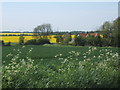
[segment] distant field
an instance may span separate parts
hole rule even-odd
[[[3,69],[3,78],[4,76],[3,83],[3,87],[24,87],[37,88],[58,87],[80,87],[84,88],[93,87],[118,87],[118,81],[117,83],[118,77],[118,70],[117,72],[118,66],[117,67],[118,60],[117,62],[118,56],[118,48],[104,47],[88,47],[60,46],[38,46],[31,45],[27,46],[3,46],[2,53],[2,60],[4,68]],[[8,80],[8,82],[5,81]]]
[[[17,43],[19,42],[19,37],[21,36],[0,36],[0,40],[4,40],[4,42],[8,42]],[[33,33],[0,33],[0,35],[21,35],[22,34],[33,35]],[[53,37],[56,35],[51,35],[51,39],[50,37],[49,39],[51,43],[56,43],[56,38]],[[25,38],[25,42],[31,39],[36,39],[32,36],[24,36]],[[76,35],[72,35],[72,38],[76,37],[74,36]]]
[[[6,42],[19,43],[19,37],[21,36],[2,36],[0,40],[4,40],[5,44]],[[36,39],[32,36],[24,36],[25,38],[25,42],[32,39]],[[55,39],[53,35],[52,38],[50,40],[51,43],[56,43],[56,37]]]
[[[19,43],[19,37],[21,36],[0,36],[0,40],[4,40],[5,44],[6,42]],[[56,38],[53,37],[56,35],[52,35],[50,39],[49,39],[51,43],[56,43]],[[25,40],[25,42],[32,39],[36,39],[32,36],[24,36]]]

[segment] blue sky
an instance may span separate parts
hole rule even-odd
[[[33,31],[34,28],[38,25],[44,24],[45,23],[49,23],[51,24],[54,31],[62,31],[83,30],[87,31],[92,30],[96,30],[106,21],[112,21],[116,19],[118,15],[118,3],[116,2],[6,2],[2,4],[2,26],[3,31],[7,30],[18,31]]]

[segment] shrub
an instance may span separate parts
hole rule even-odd
[[[75,38],[75,45],[82,46],[84,46],[86,43],[86,39],[80,36],[76,37]]]
[[[69,45],[68,44],[72,39],[71,34],[65,34],[64,37],[63,44]]]
[[[94,46],[94,42],[95,40],[94,36],[90,36],[86,38],[87,40],[87,45]]]
[[[33,40],[29,40],[24,44],[27,45],[41,45],[46,44],[50,44],[50,43],[49,39],[31,39]]]
[[[56,43],[63,43],[63,39],[62,35],[57,35],[53,38],[56,38]]]
[[[102,40],[102,46],[108,46],[108,39],[104,38],[100,39]]]
[[[38,39],[37,41],[37,45],[50,44],[50,43],[49,39]]]
[[[102,46],[103,42],[102,44],[103,41],[100,36],[95,36],[97,37],[91,36],[90,36],[86,38],[87,42],[86,44],[90,46]]]
[[[22,45],[24,44],[24,38],[25,37],[21,36],[19,38],[19,44]]]
[[[11,42],[9,42],[4,45],[6,46],[11,46]]]
[[[3,39],[1,42],[0,40],[0,46],[11,46],[11,42],[4,43]]]
[[[4,40],[0,41],[0,46],[4,46],[4,41],[2,41]]]
[[[36,45],[37,43],[36,44],[36,39],[30,39],[32,40],[28,40],[25,44],[26,45]]]

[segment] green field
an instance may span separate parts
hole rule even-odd
[[[118,79],[119,75],[118,70],[118,48],[104,47],[83,47],[77,46],[79,47],[71,46],[34,46],[30,45],[32,46],[3,46],[2,51],[3,72],[3,88],[13,87],[18,88],[48,88],[53,87],[58,88],[56,87],[62,88],[67,87],[82,88],[111,87],[111,88],[118,87]]]

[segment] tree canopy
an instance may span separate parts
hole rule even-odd
[[[41,24],[43,25],[39,25],[33,29],[35,30],[33,31],[35,36],[38,38],[47,38],[47,36],[51,35],[49,34],[53,32],[52,29],[51,24]]]

